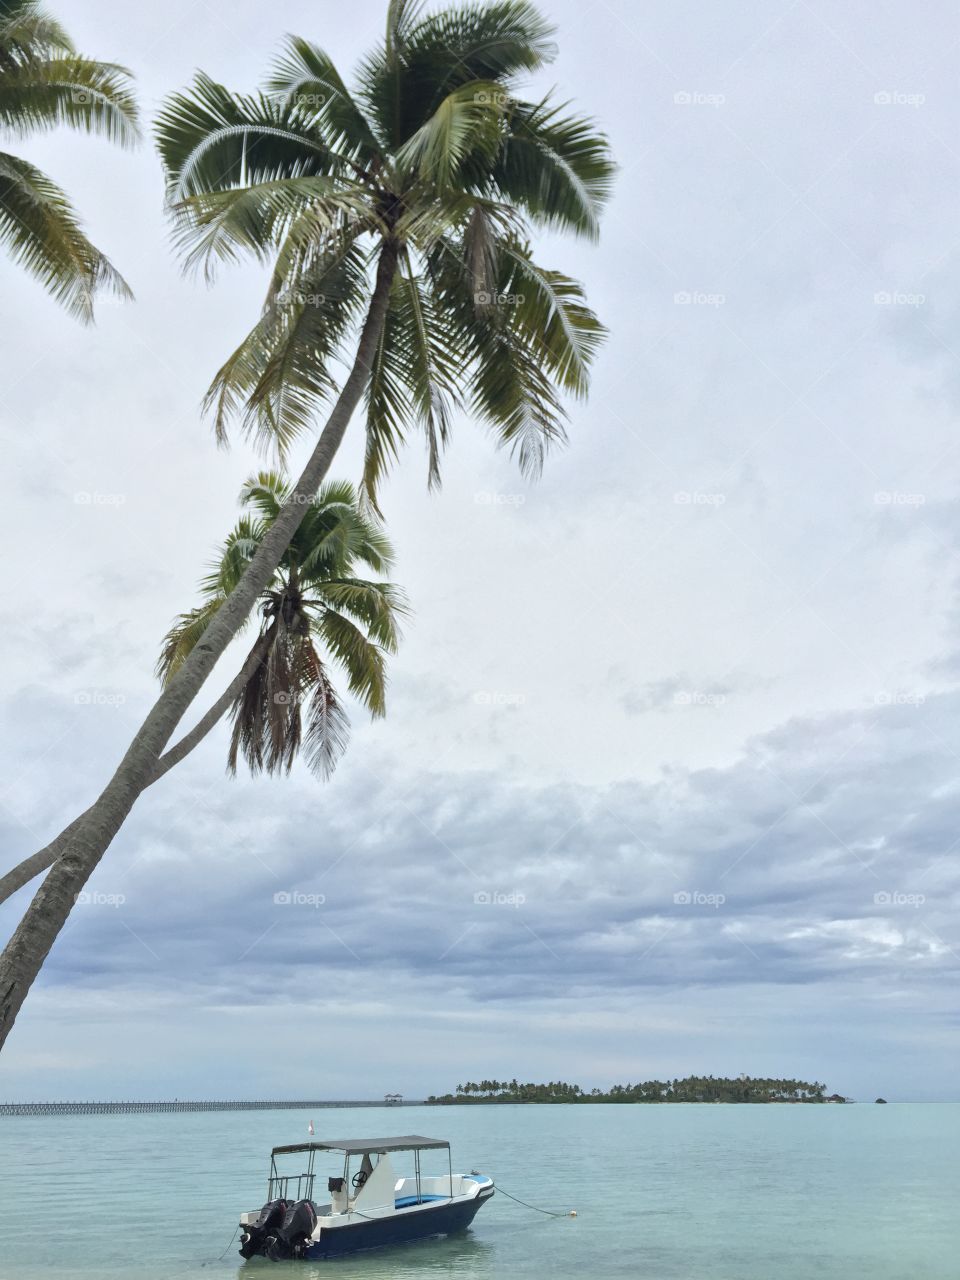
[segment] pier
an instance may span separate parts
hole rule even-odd
[[[174,1100],[168,1101],[11,1102],[0,1103],[0,1116],[94,1115],[248,1111],[303,1110],[334,1108],[374,1108],[423,1105],[415,1100],[394,1101],[348,1100],[231,1100],[209,1101]]]

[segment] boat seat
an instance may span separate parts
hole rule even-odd
[[[415,1195],[400,1197],[395,1199],[395,1209],[403,1208],[420,1203],[424,1203],[445,1200],[449,1198],[445,1196],[424,1194],[419,1198]]]

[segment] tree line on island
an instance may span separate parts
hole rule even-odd
[[[487,1080],[458,1084],[454,1093],[428,1097],[427,1103],[435,1105],[501,1103],[576,1103],[580,1102],[631,1103],[841,1103],[848,1100],[837,1094],[827,1095],[827,1086],[819,1082],[808,1082],[790,1079],[754,1078],[742,1075],[736,1078],[698,1076],[662,1081],[656,1080],[633,1084],[617,1084],[606,1091],[596,1088],[586,1092],[578,1085],[564,1082],[522,1083],[515,1079],[508,1081]]]

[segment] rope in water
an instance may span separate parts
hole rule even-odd
[[[217,1263],[222,1260],[233,1244],[240,1229],[240,1224],[238,1224],[231,1239],[226,1247],[216,1260]],[[201,1267],[205,1267],[209,1263],[205,1262],[201,1262]]]
[[[497,1185],[496,1191],[519,1204],[532,1210],[543,1214],[549,1216],[560,1218],[577,1216],[576,1210],[561,1212],[551,1211],[534,1206],[505,1191],[501,1186]]]

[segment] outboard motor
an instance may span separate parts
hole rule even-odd
[[[317,1223],[317,1213],[314,1204],[309,1200],[304,1199],[288,1207],[281,1225],[274,1234],[264,1241],[266,1256],[275,1261],[292,1258],[301,1258]]]
[[[282,1227],[288,1210],[292,1206],[290,1201],[278,1199],[266,1203],[262,1208],[256,1223],[248,1227],[241,1237],[240,1255],[246,1259],[265,1252],[265,1246],[269,1238],[273,1238]]]

